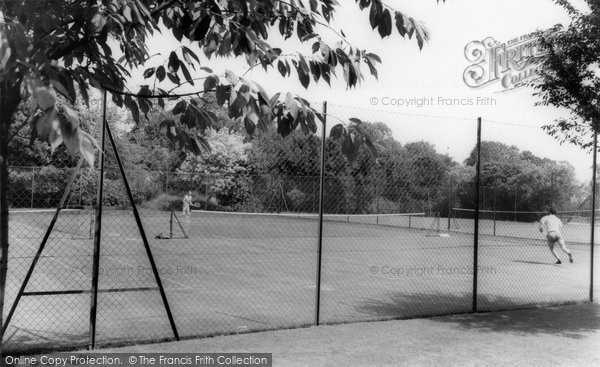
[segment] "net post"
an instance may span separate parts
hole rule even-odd
[[[318,232],[317,266],[316,292],[315,307],[315,324],[318,326],[320,322],[320,305],[321,283],[322,250],[323,234],[323,213],[324,183],[325,160],[326,148],[326,130],[327,108],[327,101],[323,101],[322,138],[320,170],[319,209]]]
[[[597,134],[597,129],[598,125],[594,124],[594,141],[593,150],[594,148],[593,157],[593,166],[592,189],[592,210],[590,224],[590,268],[590,283],[589,296],[590,302],[594,302],[594,259],[595,225],[595,216],[596,196],[597,164],[597,153],[598,149]]]
[[[478,268],[478,248],[479,226],[480,195],[481,163],[481,125],[482,121],[481,117],[477,117],[477,152],[476,175],[476,187],[475,194],[476,192],[474,223],[474,238],[473,267],[473,277],[472,300],[472,311],[473,313],[477,312],[477,296]]]
[[[174,209],[172,209],[170,215],[170,227],[169,238],[173,239],[173,221]]]
[[[122,162],[108,123],[105,123],[105,129],[115,156],[128,198],[132,206],[134,217],[142,239],[155,279],[160,292],[161,297],[173,333],[176,340],[180,340],[174,319],[160,277],[145,231],[136,205],[131,190]]]

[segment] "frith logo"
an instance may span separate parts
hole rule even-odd
[[[497,83],[501,84],[503,91],[514,89],[521,83],[531,78],[537,74],[539,65],[538,58],[544,54],[543,50],[537,42],[536,35],[532,34],[521,36],[504,43],[497,42],[492,36],[480,41],[473,41],[466,45],[464,52],[466,59],[473,64],[466,68],[463,74],[463,79],[466,85],[472,88],[482,88]]]

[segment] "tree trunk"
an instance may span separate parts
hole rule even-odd
[[[3,314],[4,308],[6,283],[8,260],[9,238],[8,234],[9,226],[8,197],[8,156],[9,150],[8,148],[10,123],[20,101],[20,93],[19,88],[13,85],[1,84],[0,87],[0,324],[3,328],[4,322]],[[0,335],[0,358],[3,354],[3,331]]]

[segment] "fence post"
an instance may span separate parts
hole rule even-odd
[[[34,208],[34,199],[35,181],[35,167],[32,167],[32,171],[31,188],[31,202],[30,204],[31,208]]]
[[[93,350],[95,346],[97,311],[97,305],[100,253],[102,221],[103,195],[104,169],[105,153],[106,119],[107,97],[107,92],[103,90],[103,99],[100,148],[99,161],[99,167],[100,171],[98,180],[95,227],[94,237],[93,258],[92,283],[90,306],[89,342],[89,348]]]
[[[476,175],[476,195],[474,231],[474,242],[473,265],[473,282],[472,297],[473,295],[472,304],[472,312],[477,312],[477,292],[478,270],[478,246],[479,224],[480,187],[481,149],[481,117],[478,117],[477,122],[477,152]]]
[[[596,195],[597,166],[597,149],[598,151],[597,137],[596,124],[594,124],[594,138],[593,167],[592,190],[592,202],[591,225],[590,252],[590,287],[589,294],[590,302],[594,302],[594,296],[593,292],[594,286],[594,259],[595,225],[595,217]]]
[[[514,220],[516,223],[517,219],[517,197],[518,187],[515,187],[514,198]]]
[[[497,213],[496,208],[496,186],[494,186],[493,189],[493,235],[496,236],[496,217]]]
[[[320,304],[321,282],[322,249],[323,231],[323,208],[324,186],[324,181],[326,138],[327,100],[323,104],[322,135],[322,139],[320,173],[319,207],[318,237],[317,262],[316,296],[315,319],[315,323],[318,327],[320,319]]]
[[[447,226],[447,230],[450,231],[451,227],[451,215],[453,203],[452,204],[451,198],[453,190],[452,186],[453,182],[453,179],[451,175],[450,176],[450,181],[448,193],[448,210],[447,217],[448,215]]]

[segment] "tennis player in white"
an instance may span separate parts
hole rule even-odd
[[[189,223],[190,212],[191,213],[190,207],[192,204],[192,195],[191,191],[187,191],[189,192],[183,197],[183,215]]]
[[[556,264],[560,264],[562,263],[555,250],[554,249],[555,244],[558,243],[562,251],[569,255],[569,262],[573,263],[573,259],[572,254],[570,250],[566,248],[564,240],[560,230],[563,225],[562,221],[556,216],[556,212],[554,208],[550,208],[548,215],[541,218],[539,222],[540,224],[539,231],[542,232],[546,231],[546,236],[549,248],[556,259],[557,259]]]

